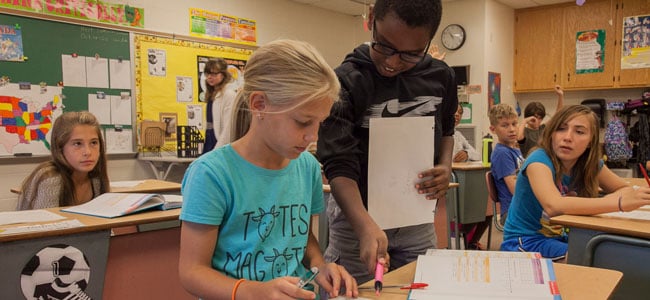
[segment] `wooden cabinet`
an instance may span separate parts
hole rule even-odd
[[[617,69],[616,80],[617,86],[624,87],[647,87],[650,83],[650,68],[634,69],[621,69],[622,47],[623,33],[623,22],[626,17],[642,15],[650,15],[650,0],[618,0],[618,18],[617,39],[618,43],[616,48],[616,71]]]
[[[588,1],[582,6],[575,5],[564,8],[565,27],[563,40],[564,48],[561,85],[565,88],[569,89],[590,88],[610,88],[614,86],[614,71],[616,68],[615,60],[616,18],[614,3],[610,1]],[[603,70],[599,72],[578,74],[576,71],[578,47],[578,32],[593,31],[600,29],[600,33],[604,33],[604,52],[601,56]]]
[[[621,69],[621,44],[624,16],[650,14],[650,0],[589,0],[582,7],[571,3],[516,10],[515,19],[514,92],[543,91],[551,91],[556,84],[560,84],[566,89],[574,90],[585,89],[599,89],[647,86],[650,82],[650,68],[640,69]],[[605,34],[602,72],[576,74],[577,34],[582,31],[600,30]]]
[[[517,10],[515,17],[515,36],[514,87],[515,91],[552,90],[555,85],[560,83],[560,79],[562,59],[562,35],[563,21],[562,8],[552,7],[543,9]]]

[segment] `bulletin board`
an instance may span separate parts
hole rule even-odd
[[[0,61],[0,75],[4,80],[0,84],[0,96],[5,95],[0,111],[4,118],[11,115],[9,99],[18,99],[16,103],[22,105],[31,116],[44,117],[39,111],[29,111],[36,108],[26,101],[22,104],[23,99],[43,98],[44,91],[57,94],[52,102],[57,104],[50,118],[43,118],[44,122],[53,123],[54,119],[64,111],[74,111],[89,110],[89,95],[96,94],[107,96],[131,97],[131,80],[117,87],[106,80],[106,87],[97,87],[93,85],[77,86],[66,84],[63,77],[65,56],[76,57],[80,59],[101,61],[103,65],[122,66],[129,69],[124,74],[134,74],[130,69],[130,34],[126,32],[31,18],[0,13],[0,24],[21,33],[21,45],[14,45],[22,49],[24,58],[18,61]],[[12,155],[16,153],[50,154],[48,141],[50,135],[47,125],[43,125],[43,130],[36,134],[32,133],[34,140],[30,140],[28,132],[21,136],[7,131],[7,126],[0,125],[0,155]],[[109,152],[134,152],[132,141],[122,139],[123,143],[115,147],[108,147]],[[128,115],[126,120],[120,122],[125,124],[118,125],[118,130],[130,130],[133,118]],[[104,130],[114,132],[116,127],[109,122],[104,126]],[[20,89],[21,96],[12,96],[15,89]],[[108,67],[106,69],[104,77],[108,78]],[[44,135],[45,139],[38,139],[40,134]],[[16,117],[17,122],[22,121]]]
[[[166,133],[165,140],[165,149],[175,149],[176,144],[175,125],[186,126],[190,125],[197,126],[205,137],[205,102],[201,101],[199,94],[201,79],[198,60],[209,57],[220,57],[229,62],[246,62],[254,50],[153,36],[135,34],[134,39],[135,55],[134,53],[136,90],[135,92],[137,124],[145,120],[161,121],[172,124]],[[233,73],[234,80],[243,80],[243,67]]]

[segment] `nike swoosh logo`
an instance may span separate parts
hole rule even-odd
[[[381,114],[381,117],[400,117],[414,110],[423,105],[428,103],[428,101],[424,101],[424,102],[417,103],[411,106],[404,108],[400,109],[397,113],[390,112],[388,109],[388,105],[386,104]]]

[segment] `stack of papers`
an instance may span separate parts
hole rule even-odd
[[[415,289],[410,292],[409,299],[425,300],[430,299],[541,299],[550,299],[557,300],[561,299],[555,277],[552,261],[541,257],[539,253],[487,251],[441,250],[429,250],[426,255],[422,255],[418,257],[414,282],[422,282],[430,285],[425,289]]]

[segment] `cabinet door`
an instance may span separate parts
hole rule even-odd
[[[565,46],[562,79],[562,87],[577,89],[584,88],[610,88],[614,86],[615,54],[615,38],[617,30],[615,25],[616,13],[614,3],[608,1],[596,1],[587,1],[583,6],[569,6],[564,8],[565,26],[564,44]],[[597,69],[598,59],[593,51],[599,47],[598,39],[603,37],[588,34],[578,37],[578,33],[587,31],[604,34],[603,52],[600,55],[600,62],[603,66],[603,70],[587,73],[577,73],[576,68],[579,63],[581,67],[591,70]]]
[[[515,17],[515,35],[514,88],[516,92],[542,90],[552,90],[554,86],[560,82],[560,75],[562,59],[562,38],[563,19],[562,8],[545,8],[543,9],[517,10]]]
[[[616,79],[619,87],[632,87],[636,86],[643,87],[650,85],[650,68],[632,69],[622,69],[625,67],[622,63],[625,43],[623,42],[625,29],[623,25],[626,17],[645,15],[650,15],[650,0],[618,0],[618,17],[616,25],[618,29],[617,41],[619,41],[617,52],[616,62],[619,73]],[[646,57],[646,61],[650,60],[650,56],[646,51],[645,55]],[[646,30],[650,29],[650,25],[646,24]],[[638,28],[642,28],[643,24]]]

